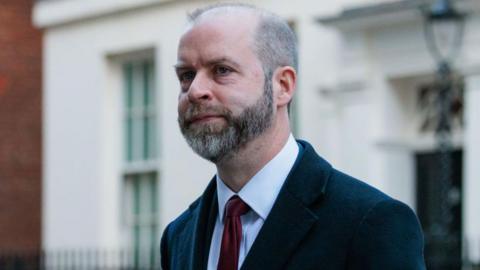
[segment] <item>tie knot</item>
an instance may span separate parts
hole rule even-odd
[[[225,213],[226,217],[238,217],[243,215],[247,213],[250,209],[250,207],[238,196],[236,195],[229,199],[229,200],[226,205]]]

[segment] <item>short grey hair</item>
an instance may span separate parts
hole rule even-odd
[[[287,66],[291,66],[298,72],[298,54],[296,37],[293,31],[285,20],[279,16],[273,13],[256,7],[252,5],[236,3],[218,3],[194,10],[188,17],[191,24],[195,24],[203,15],[212,11],[227,11],[244,10],[253,12],[260,19],[256,27],[253,39],[254,41],[253,48],[262,65],[266,78],[271,80],[273,73],[278,67]]]

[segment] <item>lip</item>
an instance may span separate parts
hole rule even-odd
[[[221,115],[206,114],[204,115],[198,115],[191,118],[189,122],[192,124],[196,123],[200,123],[207,122],[218,119],[223,118]]]

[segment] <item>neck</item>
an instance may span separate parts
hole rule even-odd
[[[263,134],[249,142],[235,154],[217,163],[216,164],[218,174],[225,184],[235,193],[241,190],[256,173],[260,170],[281,151],[287,142],[290,134],[290,129],[288,125],[284,128],[274,128],[278,125],[273,125],[272,127],[266,130]]]

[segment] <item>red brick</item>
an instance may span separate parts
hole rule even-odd
[[[42,32],[32,26],[31,16],[33,0],[0,0],[0,7],[0,251],[26,249],[36,249],[41,247],[41,192],[42,184],[41,180],[42,170],[42,107],[41,74]]]

